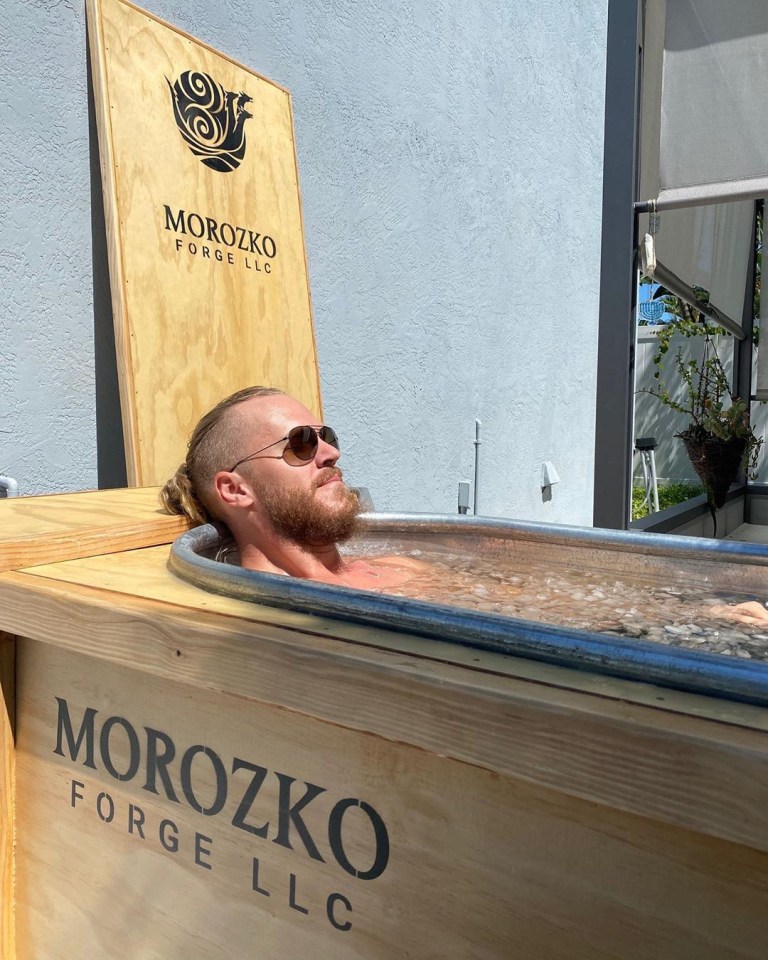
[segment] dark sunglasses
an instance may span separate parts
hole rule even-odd
[[[307,463],[315,457],[321,440],[339,450],[338,437],[333,429],[327,426],[316,427],[308,425],[301,425],[291,429],[287,435],[235,463],[227,472],[232,472],[241,464],[255,458],[264,451],[284,441],[288,442],[281,456],[290,464],[292,455],[298,463]]]

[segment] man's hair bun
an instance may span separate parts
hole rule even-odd
[[[160,499],[163,506],[168,513],[186,516],[196,525],[207,523],[211,519],[207,511],[194,492],[194,487],[185,462],[181,464],[177,471],[166,483],[160,491]]]

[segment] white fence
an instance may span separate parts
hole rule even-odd
[[[664,482],[699,481],[687,457],[681,440],[675,437],[689,422],[686,416],[671,409],[655,397],[643,392],[658,386],[653,374],[659,368],[652,362],[658,348],[657,334],[663,326],[644,326],[638,328],[635,361],[635,389],[634,438],[654,437],[658,444],[655,455],[658,479]],[[703,343],[700,337],[687,338],[677,334],[672,337],[669,350],[664,359],[665,384],[674,398],[684,401],[685,393],[673,360],[680,349],[684,360],[703,357]],[[733,337],[714,337],[716,350],[727,372],[731,375],[733,355]],[[639,454],[634,454],[634,470],[635,482],[643,482]]]

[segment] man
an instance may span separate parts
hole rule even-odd
[[[377,591],[394,590],[430,569],[429,565],[413,558],[383,557],[367,560],[342,557],[337,545],[353,535],[360,507],[356,494],[348,488],[337,465],[340,455],[338,440],[332,428],[316,423],[314,415],[298,401],[274,388],[250,387],[225,398],[200,420],[190,438],[186,461],[164,487],[160,496],[168,512],[185,514],[198,524],[213,519],[225,522],[235,539],[243,568]],[[706,611],[709,615],[736,620],[747,625],[759,625],[768,620],[768,611],[757,601],[730,606],[715,606]]]
[[[161,498],[168,512],[185,514],[198,524],[212,518],[226,523],[237,544],[243,568],[372,590],[391,589],[408,580],[424,564],[407,558],[385,557],[369,561],[342,557],[337,546],[353,534],[360,509],[357,495],[345,484],[337,462],[341,456],[335,431],[317,422],[313,414],[297,400],[273,388],[251,387],[227,397],[202,418],[190,437],[186,461],[161,491]]]

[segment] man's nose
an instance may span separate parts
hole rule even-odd
[[[316,463],[320,466],[334,465],[340,457],[340,452],[337,448],[318,437],[318,449],[316,455]]]

